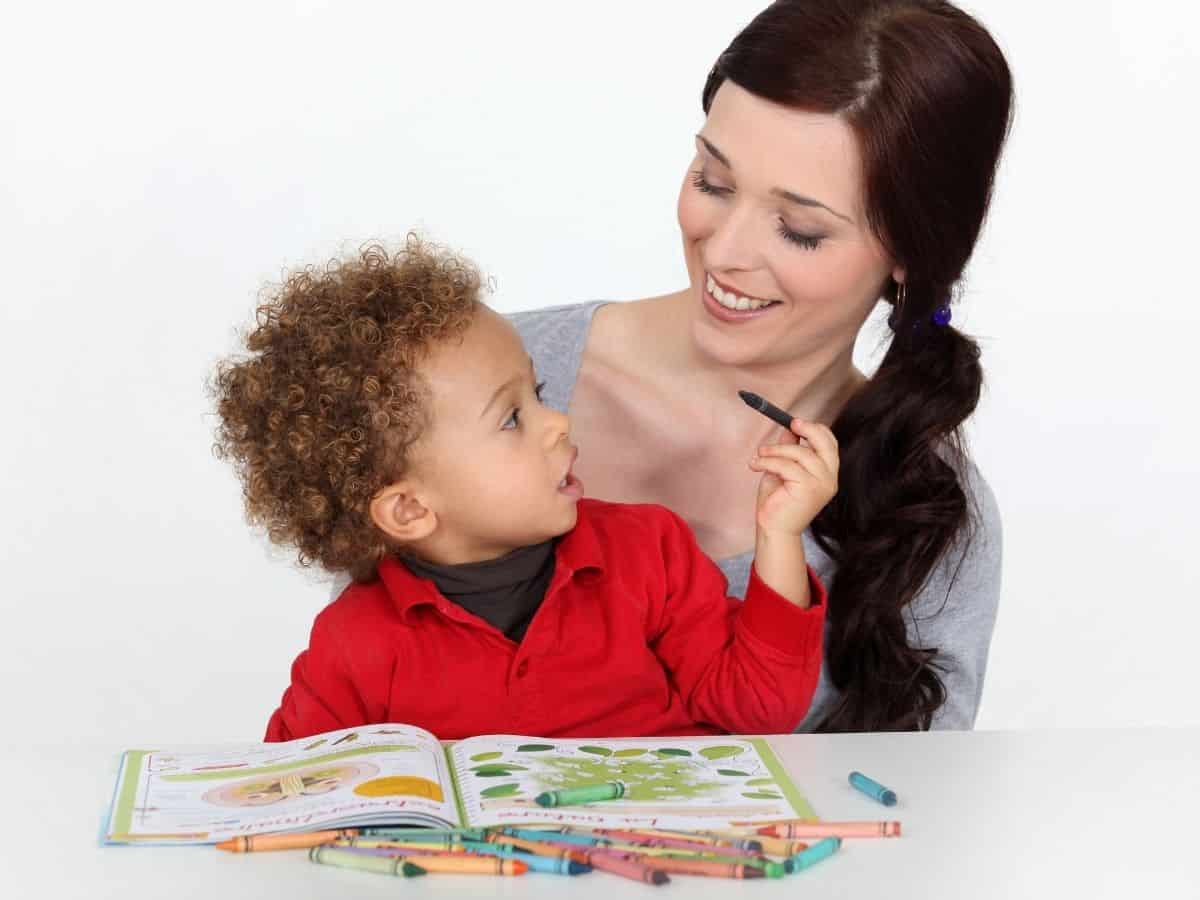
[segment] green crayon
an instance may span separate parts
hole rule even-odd
[[[538,805],[545,807],[554,807],[566,805],[573,805],[617,799],[621,798],[625,793],[625,785],[618,781],[612,781],[540,793],[535,799]]]
[[[315,847],[310,849],[309,856],[310,860],[316,863],[400,877],[413,877],[426,874],[426,870],[402,858],[394,858],[365,855],[349,851],[326,847]]]

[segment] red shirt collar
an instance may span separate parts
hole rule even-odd
[[[584,498],[578,501],[576,526],[556,541],[555,570],[547,595],[554,591],[565,581],[577,577],[584,582],[601,577],[605,567],[603,552],[591,518],[591,500]],[[379,578],[400,615],[406,619],[414,608],[430,604],[443,610],[448,603],[432,582],[417,577],[395,557],[387,556],[378,565]]]

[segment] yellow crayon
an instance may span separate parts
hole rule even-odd
[[[649,833],[717,846],[724,846],[754,851],[761,849],[757,836],[751,835],[734,834],[712,830],[696,831],[682,831],[655,829]]]
[[[344,839],[352,839],[359,833],[357,828],[300,833],[276,833],[237,837],[215,844],[216,848],[230,852],[238,853],[257,852],[273,850],[306,849]]]

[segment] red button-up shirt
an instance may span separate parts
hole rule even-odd
[[[293,662],[291,684],[267,726],[266,741],[281,741],[368,723],[410,723],[447,740],[494,732],[547,736],[632,736],[791,732],[804,717],[816,686],[822,655],[826,594],[810,568],[811,606],[801,609],[774,592],[752,570],[744,602],[726,595],[727,583],[721,570],[701,551],[687,523],[662,506],[609,503],[586,498],[579,501],[577,526],[557,542],[555,571],[544,600],[520,643],[443,597],[431,581],[418,578],[394,558],[381,561],[377,581],[351,585],[315,619],[308,648]]]

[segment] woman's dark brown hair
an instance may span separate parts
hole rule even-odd
[[[978,404],[982,381],[978,344],[952,326],[934,327],[929,320],[934,309],[948,303],[973,249],[988,208],[997,163],[1010,123],[1013,84],[1005,58],[987,31],[968,14],[940,0],[779,0],[754,19],[719,57],[703,89],[704,112],[725,79],[764,99],[790,107],[840,116],[856,134],[862,157],[865,206],[872,231],[906,272],[905,296],[890,318],[895,333],[877,372],[844,408],[833,425],[842,452],[838,494],[813,523],[813,534],[838,565],[827,610],[831,628],[827,652],[829,674],[842,699],[817,726],[826,731],[927,729],[946,696],[935,662],[937,647],[910,646],[902,611],[918,593],[937,563],[971,534],[968,500],[960,481],[965,470],[960,426]],[[896,305],[898,286],[889,280],[880,290]]]

